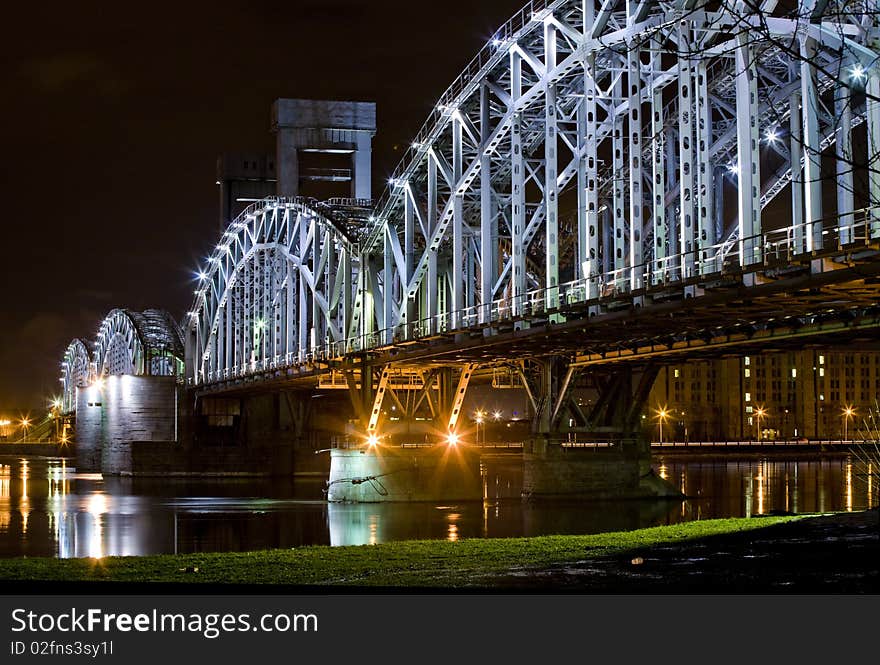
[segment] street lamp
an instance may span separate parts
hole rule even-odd
[[[757,407],[755,411],[757,431],[757,439],[760,443],[762,434],[761,425],[761,421],[766,416],[767,410],[763,407]]]
[[[475,412],[475,422],[477,426],[477,430],[476,443],[479,444],[481,439],[480,435],[483,428],[484,419],[486,414],[483,410],[479,410]]]
[[[659,441],[662,445],[663,441],[663,425],[666,420],[669,416],[669,413],[665,406],[660,408],[656,411],[659,427]]]
[[[844,440],[848,442],[848,423],[850,419],[854,416],[856,411],[854,407],[847,405],[842,411],[844,418]]]

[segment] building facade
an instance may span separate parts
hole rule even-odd
[[[858,438],[865,418],[873,411],[877,412],[877,399],[880,394],[880,348],[853,349],[840,347],[760,354],[670,365],[661,369],[652,391],[646,416],[654,421],[653,438],[658,438],[662,419],[665,440],[688,440],[823,439]]]

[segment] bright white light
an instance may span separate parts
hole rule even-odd
[[[492,46],[497,47],[503,44],[503,41],[497,38],[493,38],[491,42]]]
[[[378,436],[374,434],[370,434],[367,438],[367,442],[368,446],[373,447],[374,447],[378,444],[379,440]]]
[[[729,173],[731,174],[738,175],[739,171],[739,166],[736,164],[732,163],[730,164],[729,164],[727,168]]]
[[[768,129],[765,133],[765,141],[769,144],[775,144],[779,138],[776,129]]]
[[[198,276],[199,279],[201,280],[205,280],[207,276],[205,272],[203,271],[199,271]]]
[[[453,432],[450,432],[447,437],[447,444],[452,447],[456,446],[458,444],[459,438],[457,434]]]
[[[865,70],[861,64],[856,63],[851,67],[850,72],[850,77],[852,80],[859,81],[866,78]]]

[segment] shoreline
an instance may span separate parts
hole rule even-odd
[[[468,539],[457,541],[404,541],[375,545],[337,547],[317,546],[281,550],[81,559],[24,558],[0,560],[0,584],[7,593],[109,592],[155,592],[182,589],[224,593],[242,591],[279,593],[300,591],[349,592],[358,588],[373,591],[559,592],[624,593],[654,591],[674,593],[765,591],[844,593],[878,593],[878,567],[880,563],[880,538],[877,509],[856,513],[838,513],[815,516],[771,516],[698,521],[631,531],[575,536],[545,536],[526,538]]]

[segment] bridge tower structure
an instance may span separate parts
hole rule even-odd
[[[369,202],[372,198],[371,165],[372,139],[376,132],[376,105],[371,102],[336,101],[293,99],[277,99],[272,108],[272,127],[276,136],[277,194],[283,197],[296,197],[301,195],[300,180],[351,181],[351,198]],[[350,167],[347,171],[342,169],[301,169],[300,164],[301,153],[350,154]]]
[[[382,420],[386,404],[413,416],[428,411],[441,440],[459,437],[462,396],[483,371],[513,364],[533,409],[532,436],[528,449],[532,494],[635,494],[645,469],[646,449],[641,419],[657,365],[671,358],[783,343],[874,326],[880,231],[880,77],[876,2],[801,0],[797,3],[676,0],[533,0],[501,27],[438,100],[373,209],[354,215],[305,199],[278,196],[254,204],[227,229],[210,258],[186,323],[188,382],[201,394],[254,390],[259,386],[332,383],[349,391],[364,445],[392,426]],[[607,446],[607,463],[579,485],[575,444]],[[589,409],[572,397],[576,391],[589,391]],[[603,483],[612,468],[637,469]]]

